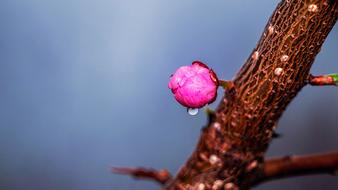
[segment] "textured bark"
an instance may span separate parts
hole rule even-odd
[[[225,92],[225,95],[215,113],[210,114],[209,122],[202,132],[198,145],[189,159],[180,170],[174,179],[167,184],[164,188],[168,190],[181,189],[214,189],[247,189],[263,174],[261,169],[264,162],[264,155],[272,138],[276,124],[290,102],[307,83],[310,69],[326,38],[338,18],[338,1],[310,0],[284,0],[279,4],[266,25],[264,32],[256,47],[244,65],[234,79],[234,88]]]

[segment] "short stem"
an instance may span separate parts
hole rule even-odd
[[[321,75],[317,76],[310,75],[308,81],[310,85],[317,86],[329,85],[333,86],[337,86],[338,84],[338,74],[329,74],[325,75]]]
[[[225,80],[219,80],[219,86],[223,87],[226,91],[227,90],[234,88],[234,84],[233,81]]]

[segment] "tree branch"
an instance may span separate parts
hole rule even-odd
[[[334,86],[338,86],[338,74],[327,74],[329,75],[324,75],[316,76],[310,75],[308,81],[310,85],[315,86],[320,86],[327,85]]]
[[[334,175],[338,168],[338,150],[333,152],[320,154],[309,155],[303,156],[288,156],[280,158],[275,158],[266,160],[263,165],[262,170],[263,175],[258,179],[256,183],[259,183],[271,180],[283,178],[295,176],[314,174],[318,174],[325,173]]]
[[[259,166],[263,163],[265,153],[272,139],[276,124],[288,105],[308,82],[311,67],[327,36],[337,21],[338,15],[338,2],[323,0],[283,0],[277,7],[269,20],[257,45],[234,79],[233,88],[225,90],[225,94],[216,111],[212,114],[207,125],[203,130],[196,148],[191,156],[171,182],[166,185],[165,190],[192,189],[214,189],[215,183],[223,182],[225,188],[246,190],[252,186],[252,178],[260,174]]]
[[[315,173],[325,170],[325,172],[332,171],[337,162],[337,153],[319,156],[301,157],[291,157],[266,161],[263,171],[261,167],[264,163],[264,155],[272,139],[276,125],[286,108],[306,84],[323,84],[324,78],[316,78],[317,82],[311,77],[309,71],[326,38],[338,19],[338,0],[283,0],[272,14],[257,45],[232,82],[224,82],[225,91],[224,96],[215,112],[208,110],[209,118],[207,125],[202,132],[196,149],[174,178],[163,177],[161,172],[146,169],[114,168],[115,172],[135,176],[133,177],[152,179],[165,185],[164,190],[218,190],[222,189],[231,190],[248,190],[263,174],[265,180],[287,176],[293,175]]]
[[[150,168],[128,168],[116,167],[112,167],[112,172],[115,173],[125,175],[129,175],[137,179],[146,179],[155,181],[163,185],[164,184],[166,183],[172,178],[170,174],[167,170],[163,169],[158,171]]]

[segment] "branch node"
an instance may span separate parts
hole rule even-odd
[[[223,87],[224,90],[230,90],[234,88],[235,86],[233,82],[234,81],[224,80],[219,80],[219,86]]]

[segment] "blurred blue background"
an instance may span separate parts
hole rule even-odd
[[[197,59],[204,61],[218,73],[219,78],[231,79],[247,58],[257,42],[268,19],[278,2],[269,0],[254,1],[244,0],[237,1],[175,0],[168,1],[150,0],[135,1],[125,0],[0,0],[0,190],[94,190],[128,190],[133,189],[144,190],[159,189],[156,184],[146,181],[136,181],[128,177],[110,174],[109,166],[147,166],[157,168],[167,168],[174,174],[194,149],[201,128],[206,122],[206,117],[202,112],[195,116],[189,116],[184,108],[175,101],[167,87],[169,77],[179,66],[186,65]],[[278,131],[283,137],[274,141],[268,152],[269,156],[310,153],[338,148],[338,89],[331,87],[306,87],[292,103],[281,119]],[[323,175],[293,178],[266,183],[255,188],[260,190],[277,189],[338,189],[338,177]],[[338,28],[334,27],[312,69],[314,74],[338,72]],[[216,102],[210,107],[216,107]]]

